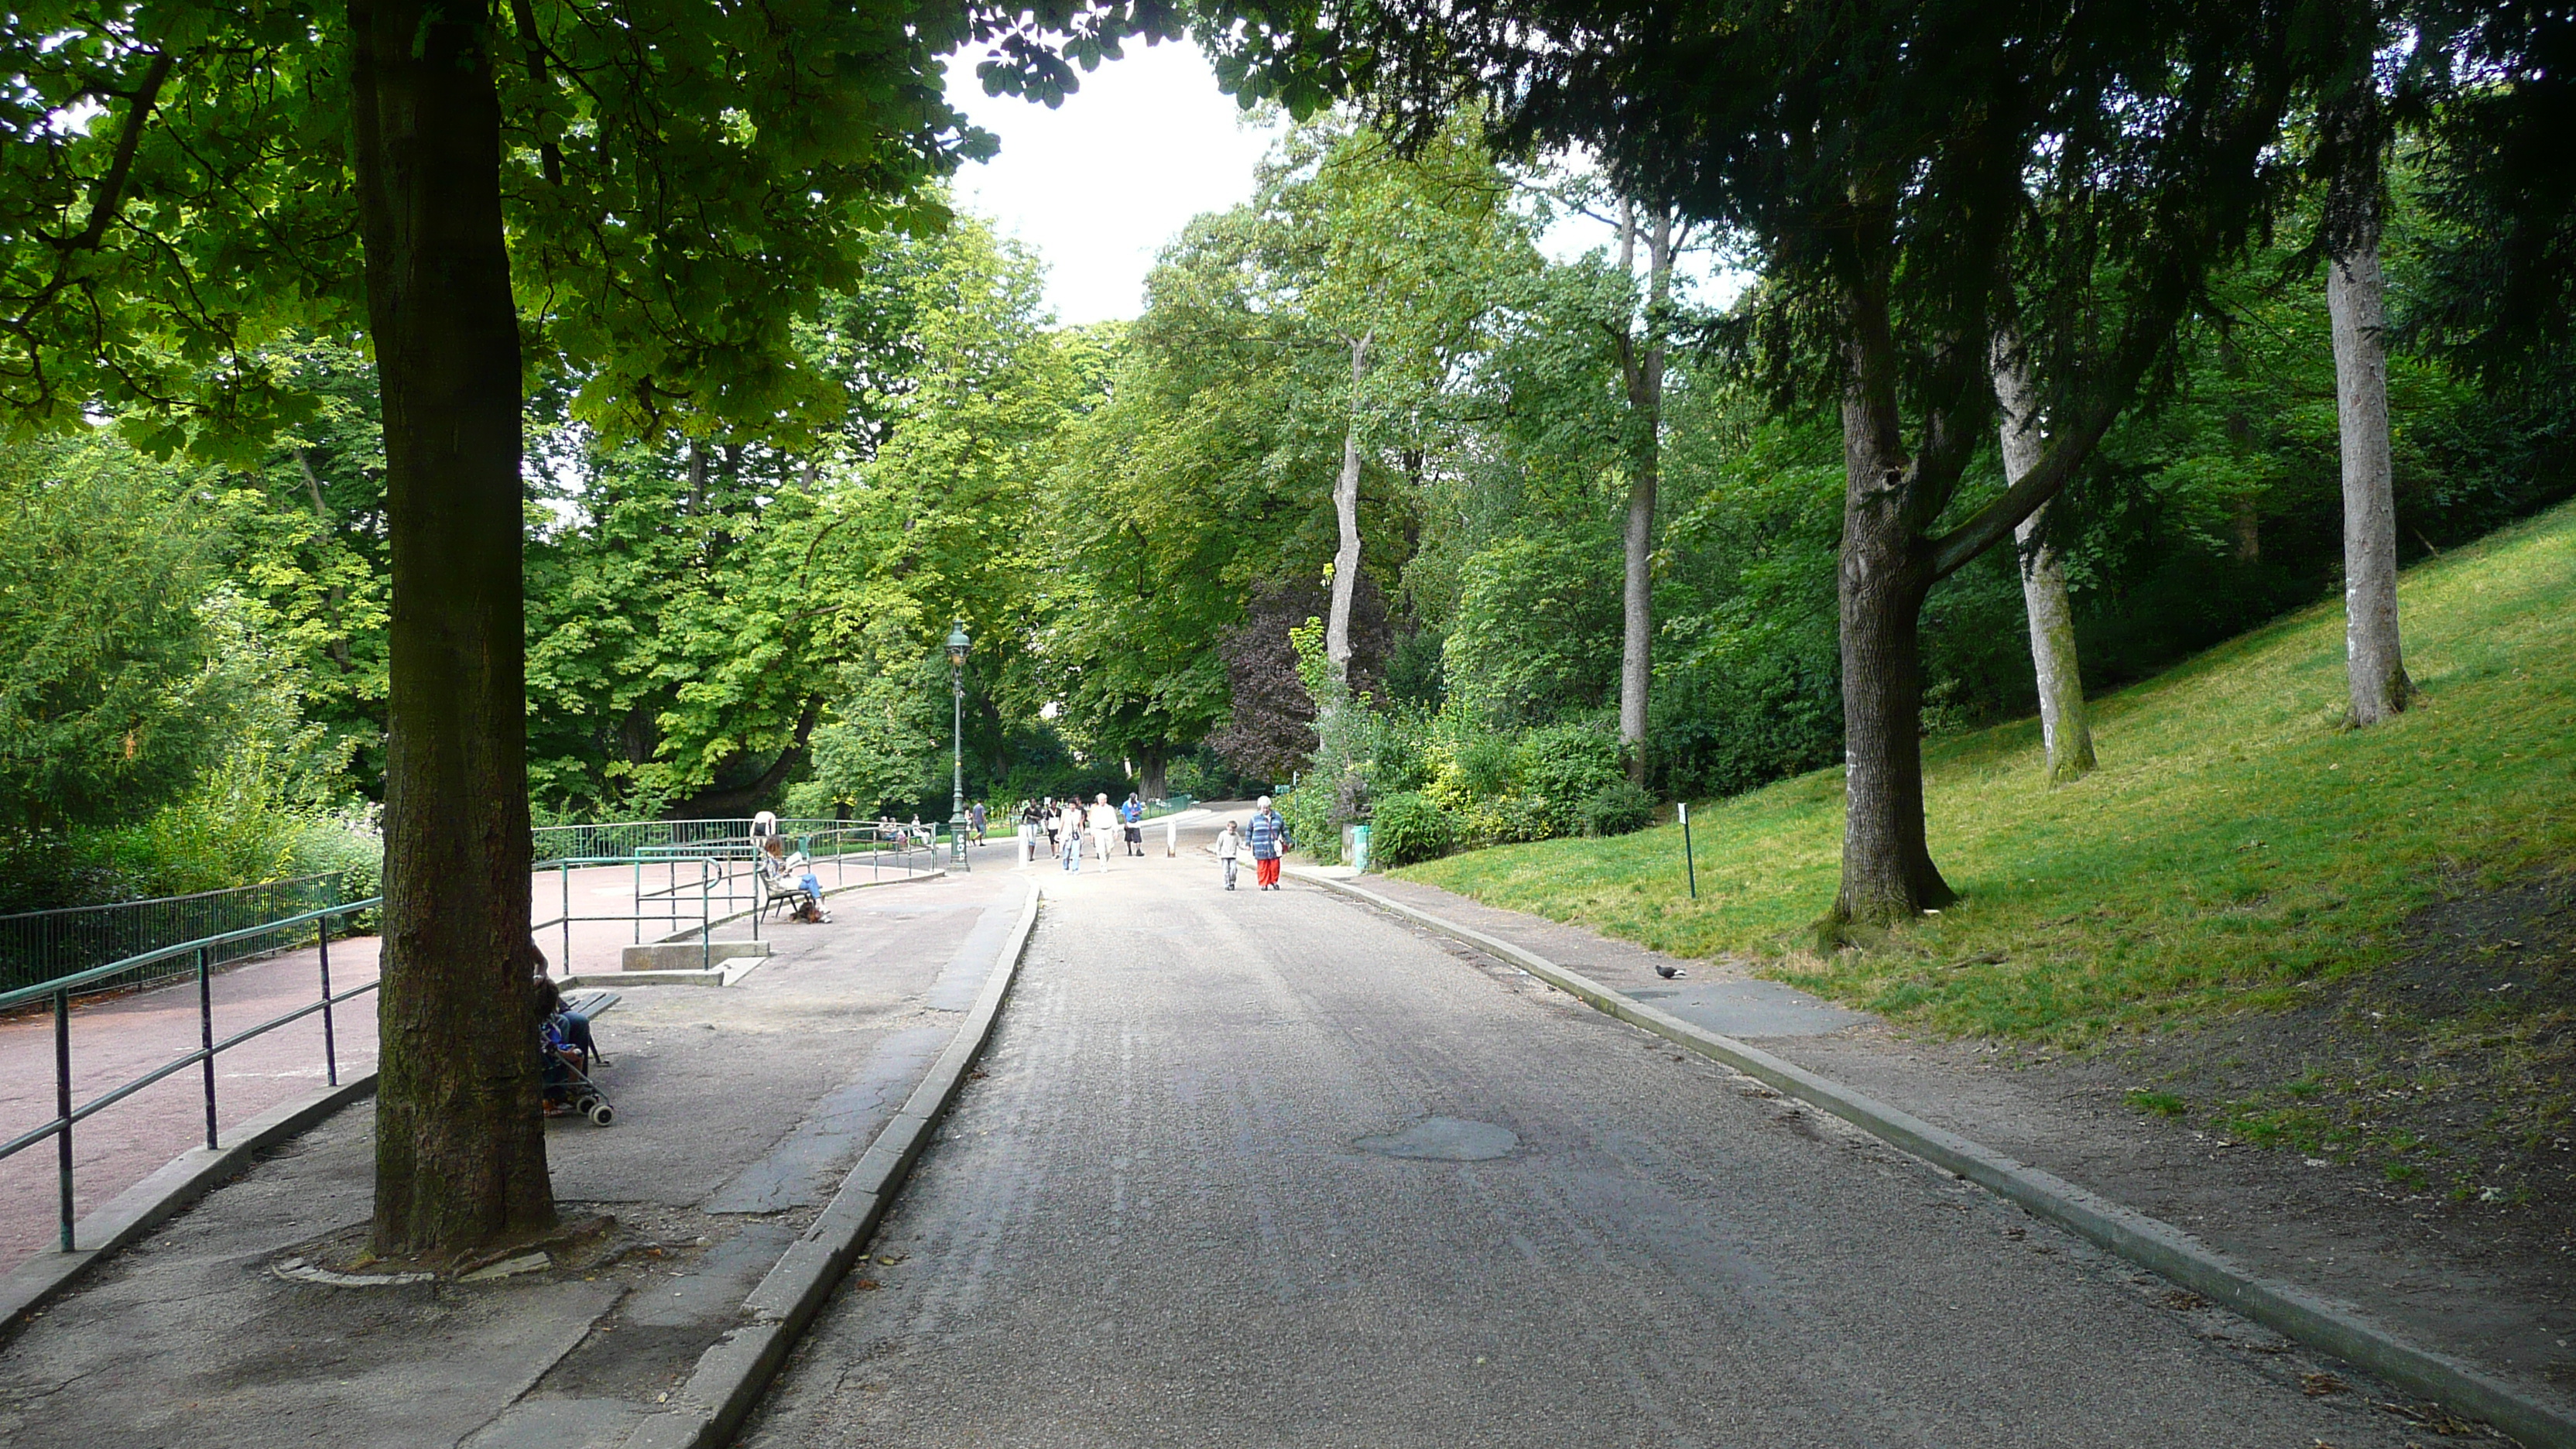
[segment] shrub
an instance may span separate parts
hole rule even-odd
[[[1418,717],[1391,712],[1382,716],[1373,749],[1369,782],[1371,790],[1382,795],[1420,791],[1432,781],[1436,769],[1428,748],[1427,729]]]
[[[1435,858],[1448,852],[1455,837],[1455,825],[1448,813],[1428,797],[1418,792],[1403,792],[1384,797],[1377,803],[1372,819],[1371,849],[1374,861],[1387,865],[1401,865]]]
[[[1529,731],[1511,751],[1511,778],[1518,794],[1533,801],[1547,818],[1550,834],[1567,834],[1581,828],[1581,810],[1588,800],[1623,780],[1617,743],[1606,731],[1584,724],[1559,724]]]
[[[1508,537],[1468,557],[1461,566],[1455,623],[1443,646],[1443,673],[1448,701],[1481,725],[1507,726],[1536,722],[1597,703],[1614,684],[1620,645],[1621,613],[1616,542],[1588,529],[1545,529],[1535,536]]]
[[[1511,791],[1516,740],[1508,733],[1479,734],[1461,742],[1452,748],[1442,784],[1462,802],[1498,797]]]
[[[1544,840],[1560,833],[1544,801],[1513,795],[1505,795],[1480,800],[1469,807],[1464,818],[1466,832],[1477,844],[1504,844]]]
[[[1332,819],[1336,800],[1330,783],[1309,777],[1299,788],[1275,797],[1274,805],[1286,822],[1291,837],[1297,847],[1309,853],[1320,863],[1328,865],[1339,863],[1340,837]]]
[[[1653,823],[1658,802],[1647,791],[1630,781],[1623,779],[1589,796],[1578,809],[1578,823],[1584,835],[1598,837],[1626,834],[1642,829]]]

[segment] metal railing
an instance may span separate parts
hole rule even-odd
[[[535,860],[548,861],[563,857],[633,856],[646,849],[749,841],[753,837],[751,817],[616,822],[535,827],[531,832]],[[781,833],[791,836],[858,823],[816,818],[780,820]]]
[[[0,994],[0,1014],[49,999],[55,1026],[56,1116],[0,1146],[2,1160],[51,1137],[57,1141],[61,1251],[74,1252],[73,1128],[80,1122],[193,1065],[202,1065],[206,1148],[211,1151],[219,1147],[215,1058],[222,1052],[317,1012],[322,1016],[324,1061],[328,1083],[338,1086],[334,1006],[377,988],[375,980],[336,995],[331,992],[329,968],[330,919],[379,907],[383,898],[371,897],[147,951],[86,970]],[[131,978],[169,960],[193,961],[200,1019],[200,1046],[76,1107],[72,1101],[71,1002],[74,994],[123,978]],[[214,1035],[210,978],[219,953],[241,942],[266,938],[310,924],[319,940],[319,999],[218,1041]]]
[[[73,1135],[79,1123],[192,1066],[201,1068],[206,1148],[220,1148],[215,1059],[219,1054],[318,1012],[322,1019],[324,1068],[329,1085],[339,1086],[335,1007],[379,988],[377,979],[335,994],[329,977],[333,922],[382,907],[382,896],[332,903],[182,940],[150,945],[95,965],[0,992],[0,1015],[50,1004],[55,1042],[55,1116],[0,1145],[0,1161],[53,1138],[57,1146],[61,1250],[75,1251]],[[560,926],[568,969],[572,921],[631,919],[639,942],[643,921],[696,921],[705,964],[715,924],[748,914],[755,941],[771,898],[758,879],[745,822],[656,822],[674,826],[741,825],[740,836],[679,831],[656,850],[601,856],[561,856],[538,867],[558,874],[563,908],[557,919],[532,922],[532,933]],[[81,1104],[73,1102],[71,1008],[74,997],[147,980],[192,973],[196,977],[199,1045]],[[211,986],[216,966],[310,940],[318,946],[315,1000],[217,1040]],[[880,880],[891,870],[910,876],[939,869],[937,846],[904,830],[816,821],[797,841],[819,875],[828,867],[836,884],[846,884],[862,863]],[[612,914],[581,914],[570,910],[573,871],[620,865],[632,869],[635,888],[627,910]],[[276,883],[275,887],[305,887],[338,880],[337,874]],[[31,914],[47,917],[116,911],[113,905]],[[662,886],[647,888],[645,872],[658,866],[666,875]],[[207,895],[251,899],[254,889]]]
[[[748,915],[753,940],[758,941],[768,909],[778,894],[766,888],[755,861],[760,849],[749,835],[735,837],[713,835],[642,846],[626,855],[564,857],[538,863],[536,873],[557,875],[558,916],[532,922],[532,933],[558,930],[562,956],[553,964],[563,974],[574,975],[572,929],[575,922],[630,921],[633,944],[643,944],[642,925],[650,920],[671,927],[656,943],[677,942],[694,921],[701,950],[701,970],[712,966],[713,927]],[[833,887],[847,885],[856,866],[864,862],[873,882],[895,871],[907,878],[939,869],[935,831],[927,842],[907,828],[824,823],[822,828],[789,837],[820,878],[828,867]],[[631,911],[583,913],[573,910],[574,872],[626,865],[632,870]],[[648,885],[649,874],[658,868],[665,878],[659,885]],[[682,825],[729,822],[665,822]]]
[[[347,871],[321,873],[223,890],[0,916],[0,990],[33,987],[109,963],[147,957],[167,947],[222,936],[229,940],[256,926],[272,926],[283,918],[338,904]],[[217,954],[215,964],[268,953],[303,941],[272,930],[268,936],[243,936]],[[102,980],[89,990],[105,991],[143,984],[157,974],[148,966]]]
[[[718,921],[717,906],[724,906],[729,919],[737,893],[735,875],[720,858],[702,855],[637,855],[566,858],[540,863],[536,873],[556,872],[560,883],[560,911],[556,918],[531,921],[531,938],[550,929],[560,928],[561,956],[551,965],[566,976],[576,974],[572,958],[572,925],[584,921],[632,921],[634,942],[642,943],[641,926],[648,918],[675,927],[661,941],[680,935],[681,909],[694,891],[702,966],[710,963],[712,926]],[[635,885],[629,911],[577,914],[572,908],[573,871],[618,866],[632,867]],[[666,867],[667,879],[663,887],[646,889],[644,872],[652,866]],[[660,901],[667,909],[663,915],[647,915],[647,902]]]

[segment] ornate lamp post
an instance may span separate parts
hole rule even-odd
[[[952,815],[950,821],[952,863],[966,863],[967,824],[962,783],[962,669],[970,649],[970,640],[961,621],[957,620],[945,642],[952,669]]]

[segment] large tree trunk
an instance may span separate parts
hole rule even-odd
[[[442,9],[420,0],[352,0],[353,125],[370,317],[382,394],[391,558],[390,679],[375,1235],[381,1249],[436,1257],[534,1232],[553,1222],[532,1020],[528,803],[524,754],[520,356],[500,205],[500,114],[479,9]]]
[[[1884,329],[1884,310],[1872,307],[1856,328],[1851,381],[1843,405],[1847,482],[1845,521],[1838,576],[1843,701],[1846,735],[1846,817],[1841,886],[1832,921],[1886,923],[1944,906],[1955,897],[1928,854],[1921,773],[1919,617],[1936,573],[1930,546],[1909,511],[1910,466],[1901,442],[1894,388],[1894,346]]]
[[[1351,358],[1352,396],[1342,464],[1333,495],[1339,534],[1327,621],[1326,654],[1337,679],[1347,687],[1351,655],[1350,624],[1353,599],[1359,576],[1362,547],[1357,508],[1362,464],[1360,437],[1360,390],[1364,381],[1367,355],[1374,333],[1353,340]]]
[[[2014,530],[2041,714],[2049,780],[2052,786],[2077,780],[2095,768],[2096,760],[2082,686],[2063,561],[2048,534],[2047,521],[2054,499],[2025,518]],[[2007,482],[2018,482],[2042,461],[2044,446],[2036,388],[2016,339],[1999,333],[1993,351],[1993,386],[2001,411],[2000,441]]]
[[[1143,747],[1139,753],[1139,765],[1140,793],[1149,801],[1167,799],[1168,751],[1163,745]]]
[[[2402,662],[2396,592],[2396,552],[2391,449],[2387,404],[2383,285],[2379,254],[2378,150],[2361,121],[2347,119],[2346,160],[2332,180],[2327,212],[2340,223],[2331,228],[2327,289],[2336,372],[2343,494],[2350,722],[2357,727],[2375,724],[2407,708],[2412,687]]]
[[[1647,238],[1649,274],[1647,318],[1643,339],[1623,333],[1618,345],[1628,402],[1630,484],[1623,547],[1623,626],[1619,727],[1631,779],[1641,786],[1646,782],[1648,762],[1646,749],[1651,683],[1653,529],[1660,475],[1660,411],[1666,366],[1662,312],[1668,300],[1673,244],[1671,211],[1658,208]],[[1634,236],[1633,206],[1622,205],[1622,265],[1628,264]]]

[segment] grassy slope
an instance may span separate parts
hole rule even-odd
[[[2307,988],[2385,959],[2394,923],[2439,896],[2576,856],[2576,509],[2571,505],[2409,571],[2400,591],[2408,666],[2426,697],[2398,722],[2363,732],[2337,728],[2345,693],[2340,602],[2319,606],[2219,647],[2160,677],[2095,702],[2100,771],[2074,787],[2046,791],[2035,720],[1927,744],[1927,801],[1933,855],[1963,899],[1943,915],[1822,961],[1799,948],[1806,929],[1829,905],[1839,876],[1840,771],[1826,770],[1694,812],[1700,897],[1685,898],[1681,832],[1673,825],[1610,841],[1567,840],[1479,851],[1407,869],[1405,875],[1687,956],[1758,956],[1766,973],[1934,1030],[2085,1041],[2110,1031],[2294,1003]]]

